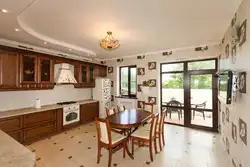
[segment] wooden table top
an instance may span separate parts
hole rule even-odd
[[[141,109],[131,109],[123,112],[119,112],[112,115],[106,118],[109,120],[111,127],[115,128],[124,129],[133,128],[138,126],[146,121],[151,117],[152,113],[145,111]]]

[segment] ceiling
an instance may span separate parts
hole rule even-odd
[[[242,0],[190,0],[186,1],[180,0],[128,0],[124,1],[118,0],[25,0],[18,1],[0,0],[0,9],[8,9],[8,13],[0,12],[0,20],[1,24],[0,33],[0,38],[12,40],[58,51],[65,53],[88,57],[93,57],[101,59],[107,59],[148,53],[192,46],[207,45],[219,43],[240,3]],[[110,52],[103,49],[99,46],[100,39],[105,37],[107,31],[112,31],[115,38],[119,40],[121,45],[119,49]],[[19,32],[14,31],[15,28],[20,28]]]

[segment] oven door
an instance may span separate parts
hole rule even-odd
[[[64,111],[63,114],[63,125],[67,125],[73,123],[78,122],[80,121],[80,117],[79,112],[80,114],[79,110],[74,110],[76,111]]]

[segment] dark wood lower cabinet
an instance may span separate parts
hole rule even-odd
[[[21,143],[28,144],[33,142],[47,137],[54,134],[59,133],[63,131],[69,129],[63,126],[63,112],[62,108],[57,109],[28,114],[6,118],[0,119],[0,129],[7,133],[9,135],[16,140]],[[78,122],[76,125],[84,124],[95,120],[95,117],[98,117],[99,113],[99,102],[94,102],[80,105],[80,124]],[[67,126],[71,128],[75,126]]]

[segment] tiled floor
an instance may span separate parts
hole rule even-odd
[[[165,125],[166,136],[166,145],[163,151],[154,156],[154,162],[150,163],[149,157],[148,148],[140,148],[136,147],[135,154],[135,160],[130,159],[128,156],[124,159],[122,157],[122,151],[116,152],[113,156],[113,166],[126,167],[144,167],[148,166],[157,167],[228,167],[229,160],[226,151],[222,149],[219,138],[217,140],[217,135],[212,133],[199,131],[181,127],[170,125]],[[97,144],[95,124],[91,123],[65,132],[44,140],[39,141],[28,146],[26,146],[37,154],[37,167],[107,167],[108,160],[107,151],[103,151],[100,164],[96,164]]]

